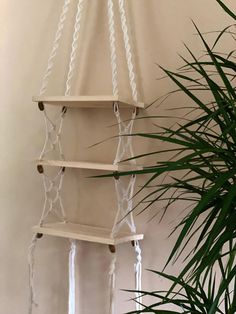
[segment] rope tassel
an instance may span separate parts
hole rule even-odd
[[[109,283],[110,297],[109,314],[114,314],[115,312],[114,296],[115,294],[115,275],[116,257],[116,253],[111,253],[113,254],[112,259],[110,266],[109,277]]]
[[[137,291],[141,291],[142,287],[141,285],[142,279],[142,254],[140,245],[138,241],[135,241],[135,245],[134,246],[136,254],[136,258],[137,258],[135,265],[134,263],[135,275],[135,290]],[[136,310],[138,311],[142,310],[142,305],[141,307],[142,301],[142,297],[141,293],[137,292],[136,293]]]
[[[35,252],[37,241],[37,236],[36,233],[33,237],[29,247],[28,256],[29,277],[29,287],[30,289],[29,294],[30,292],[29,301],[29,305],[28,314],[32,314],[34,305],[35,306],[38,306],[35,300],[34,278],[35,272]]]
[[[76,242],[75,240],[71,240],[71,245],[69,255],[69,291],[68,310],[68,314],[75,314],[76,312],[76,301],[75,297],[76,293],[75,290],[76,290],[75,286],[76,274],[75,270],[76,254],[77,249]]]

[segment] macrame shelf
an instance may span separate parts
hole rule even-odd
[[[76,280],[81,278],[78,271],[76,256],[78,241],[86,241],[108,245],[109,249],[111,262],[107,275],[109,279],[108,286],[109,290],[108,305],[106,309],[99,311],[103,313],[116,314],[115,297],[116,287],[115,283],[117,254],[116,245],[128,242],[132,243],[135,255],[134,268],[135,280],[134,284],[135,294],[135,303],[136,311],[140,314],[143,307],[142,302],[141,286],[142,266],[142,255],[140,243],[144,236],[137,232],[133,215],[133,199],[136,179],[136,175],[128,171],[142,171],[143,167],[136,164],[132,146],[132,132],[134,123],[139,111],[145,108],[144,103],[139,101],[136,78],[126,14],[126,6],[124,0],[115,1],[107,0],[107,24],[109,31],[112,95],[72,95],[72,85],[75,74],[82,72],[77,67],[77,63],[82,15],[85,4],[89,7],[92,1],[78,0],[63,0],[63,5],[53,43],[39,93],[39,96],[34,96],[33,101],[37,103],[40,111],[43,115],[45,124],[45,141],[37,163],[37,168],[42,178],[44,190],[44,203],[38,225],[33,227],[33,235],[28,254],[30,299],[28,314],[33,314],[34,309],[37,305],[34,285],[35,267],[35,251],[38,240],[44,235],[67,238],[70,245],[68,261],[68,314],[78,314],[79,308],[76,284]],[[66,160],[61,139],[64,118],[69,108],[95,109],[93,110],[109,109],[113,111],[117,124],[117,149],[113,164],[106,163]],[[116,211],[111,229],[99,226],[78,224],[70,221],[67,217],[62,198],[63,181],[66,168],[74,168],[113,173],[115,177],[109,179],[114,181],[115,189],[115,194],[117,201],[114,205]],[[71,37],[71,51],[69,55],[68,66],[65,84],[64,96],[46,96],[49,82],[63,38],[64,29],[66,25],[68,13],[72,2],[76,2],[76,9],[73,33]],[[128,100],[120,96],[118,80],[118,68],[116,46],[116,33],[115,20],[119,18],[123,36],[126,61],[127,65],[131,96]],[[122,110],[129,110],[130,118],[123,121],[122,116]],[[126,177],[121,176],[121,172],[128,172]],[[129,232],[124,232],[123,226],[128,227]],[[48,106],[54,107],[48,111]],[[52,118],[52,111],[56,111]],[[48,171],[48,166],[53,168]],[[117,7],[118,12],[114,12]]]
[[[131,101],[125,100],[117,96],[109,95],[93,95],[91,96],[37,96],[33,97],[33,101],[39,103],[43,103],[51,105],[64,106],[68,107],[83,108],[92,108],[96,109],[103,108],[112,108],[112,107],[115,102],[118,103],[120,108],[130,108],[134,107],[134,103]],[[135,103],[135,107],[142,108],[144,108],[144,103],[140,102],[136,102],[138,103]]]
[[[109,229],[91,226],[71,223],[45,223],[42,227],[38,226],[33,227],[33,231],[36,233],[54,236],[58,237],[69,238],[78,240],[91,242],[104,244],[111,245],[116,245],[128,242],[130,242],[144,239],[143,238],[143,234],[137,234],[125,233],[123,232],[118,234],[115,238],[111,236],[111,230]]]

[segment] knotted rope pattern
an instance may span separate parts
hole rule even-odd
[[[66,222],[66,216],[61,197],[61,193],[64,175],[64,170],[62,167],[53,178],[49,177],[43,170],[43,183],[45,194],[45,198],[43,210],[41,217],[39,221],[39,226],[42,226],[49,214],[53,214],[61,221]],[[61,136],[64,118],[67,109],[63,107],[57,117],[52,120],[42,104],[40,110],[43,110],[46,133],[45,140],[39,160],[42,160],[51,153],[54,152],[60,160],[64,160],[61,142]],[[55,58],[59,49],[65,23],[71,0],[65,0],[62,9],[52,49],[49,57],[47,67],[42,82],[39,95],[44,95],[48,87],[49,79],[52,73]],[[84,0],[78,0],[77,10],[74,28],[68,74],[67,76],[65,94],[66,96],[70,95],[71,89],[71,85],[73,77],[77,52],[81,18],[82,14]],[[71,240],[71,244],[69,260],[69,302],[68,306],[69,310],[69,314],[75,314],[75,271],[74,267],[76,250],[76,242]],[[28,256],[29,271],[30,300],[28,313],[32,314],[33,308],[36,304],[34,286],[34,270],[35,260],[34,256],[37,242],[38,236],[34,235],[30,244]]]
[[[133,207],[133,198],[136,176],[131,176],[128,184],[121,178],[115,179],[115,187],[117,198],[118,208],[111,235],[114,238],[125,224],[127,224],[131,232],[135,234],[136,230],[132,211]],[[114,103],[114,112],[119,128],[119,134],[117,150],[113,164],[118,165],[123,159],[132,158],[134,157],[132,145],[132,138],[131,136],[135,119],[136,118],[137,110],[133,110],[130,121],[126,122],[122,120],[119,108],[118,103]],[[137,87],[129,35],[124,0],[119,0],[119,11],[126,55],[126,59],[133,102],[137,105],[138,99]],[[110,45],[110,58],[112,74],[112,79],[113,93],[116,97],[119,94],[118,87],[117,59],[115,41],[114,13],[113,10],[113,0],[108,0],[108,21]],[[137,292],[141,290],[142,261],[141,254],[141,250],[139,242],[135,240],[135,251],[137,255],[137,261],[135,264],[135,284]],[[110,272],[110,314],[114,314],[115,273],[114,264],[114,260],[111,263],[112,272]],[[137,293],[135,298],[138,298],[136,304],[136,310],[141,310],[141,296]],[[129,164],[136,164],[135,159],[131,159]],[[116,256],[112,258],[116,261]]]

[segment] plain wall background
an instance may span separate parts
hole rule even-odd
[[[43,191],[41,178],[36,171],[35,162],[44,141],[44,130],[43,117],[31,100],[32,96],[38,92],[50,50],[63,0],[0,0],[0,70],[1,76],[0,95],[1,99],[0,114],[0,179],[0,206],[1,210],[0,231],[0,312],[6,314],[27,313],[28,301],[28,279],[27,250],[32,235],[30,227],[38,222],[43,204]],[[190,17],[197,23],[202,31],[218,30],[229,24],[230,20],[214,0],[127,0],[134,50],[140,96],[148,104],[174,87],[168,80],[156,81],[162,74],[156,63],[174,70],[181,64],[177,52],[186,55],[182,41],[188,44],[199,55],[203,52],[191,23]],[[79,59],[73,93],[88,94],[111,94],[111,81],[106,13],[106,0],[87,0],[91,8],[86,8],[86,17],[83,21]],[[116,141],[109,141],[88,150],[88,146],[117,133],[116,127],[108,127],[116,123],[112,111],[69,110],[65,122],[63,142],[64,150],[67,158],[87,160],[112,161],[114,157]],[[63,314],[67,313],[67,260],[69,248],[67,240],[56,238],[44,237],[38,244],[36,255],[36,285],[37,298],[40,306],[34,313],[46,314],[50,313]],[[98,181],[84,178],[94,172],[67,170],[63,194],[69,218],[85,223],[95,223],[105,226],[110,225],[115,212],[115,198],[113,182],[107,179]],[[80,243],[78,247],[78,313],[87,314],[107,314],[109,252],[106,246],[96,244]],[[162,269],[175,238],[167,238],[173,226],[173,220],[178,216],[179,208],[172,208],[160,225],[157,218],[148,223],[148,220],[157,209],[157,205],[152,211],[137,217],[137,224],[145,233],[145,239],[142,243],[143,253],[143,269]],[[123,313],[134,308],[134,304],[127,301],[130,295],[118,289],[134,287],[133,273],[134,253],[129,243],[118,247],[116,314]],[[72,25],[73,10],[76,4],[73,0],[63,43],[63,52],[59,54],[49,88],[49,94],[62,93]],[[118,29],[120,84],[121,95],[129,96],[129,91],[120,29]],[[143,277],[143,288],[152,290],[165,287],[166,283],[144,270]],[[154,150],[154,143],[136,140],[134,144],[136,153]],[[136,130],[146,131],[152,129],[151,122],[141,121],[136,124]],[[171,107],[185,103],[180,96],[168,101],[164,107]],[[164,108],[157,110],[154,106],[146,115],[163,113]],[[225,3],[236,9],[235,0],[226,0]],[[169,270],[176,273],[179,267],[177,263]],[[172,122],[167,119],[161,122],[169,126]],[[139,178],[138,184],[142,184],[144,178]]]

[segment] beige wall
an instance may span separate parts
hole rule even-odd
[[[0,195],[0,313],[9,314],[16,313],[20,314],[27,313],[28,299],[28,282],[27,249],[31,236],[31,226],[38,221],[43,203],[43,192],[41,179],[36,170],[34,160],[38,155],[44,141],[44,128],[42,116],[31,100],[32,94],[37,94],[50,49],[62,0],[0,0],[0,58],[1,76],[0,95],[1,99],[0,114],[0,176],[1,180]],[[138,70],[140,93],[147,104],[170,89],[172,85],[167,81],[155,81],[162,74],[155,63],[175,69],[180,65],[177,52],[185,54],[182,41],[187,42],[198,54],[201,48],[191,25],[190,17],[199,25],[202,31],[220,29],[229,23],[229,18],[220,10],[215,0],[128,0],[136,57],[136,65]],[[104,0],[90,0],[91,7],[87,16],[78,66],[78,75],[73,93],[96,93],[105,94],[111,91],[106,22],[106,9]],[[45,237],[39,244],[36,255],[36,289],[40,306],[34,313],[47,314],[65,314],[67,310],[67,255],[69,247],[66,240]],[[112,112],[80,111],[70,110],[66,118],[63,141],[67,157],[90,160],[111,161],[114,155],[116,141],[110,141],[91,149],[86,147],[117,132],[115,127],[107,128],[115,122]],[[114,188],[111,180],[98,181],[84,178],[91,172],[69,170],[66,175],[64,192],[65,203],[70,218],[86,223],[98,223],[105,226],[109,225],[114,214]],[[94,244],[80,243],[78,258],[78,313],[87,314],[106,314],[107,299],[107,272],[109,265],[109,253],[107,247]],[[173,208],[160,225],[157,220],[147,223],[148,218],[154,213],[155,207],[151,212],[137,217],[139,228],[145,231],[145,239],[143,243],[143,269],[153,268],[160,270],[175,239],[166,239],[173,225],[173,219],[178,215],[178,208]],[[119,257],[117,269],[117,289],[126,288],[133,288],[133,269],[134,253],[127,243],[119,248]],[[49,93],[63,92],[63,83],[66,52],[59,55],[59,61],[55,64],[62,67],[53,75]],[[157,289],[165,287],[164,282],[145,271],[143,277],[143,285],[145,289]],[[117,314],[133,309],[133,303],[127,302],[129,295],[123,292],[117,291]],[[125,66],[120,63],[121,92],[126,96],[128,92]],[[137,153],[154,149],[154,143],[146,143],[140,140],[135,143]],[[147,130],[151,127],[144,121],[137,123],[138,130]],[[166,107],[179,105],[181,98],[170,99]],[[65,48],[69,39],[71,20],[66,33]],[[236,9],[234,0],[224,1]],[[154,108],[146,114],[161,114]],[[124,56],[122,49],[118,49],[120,57]],[[175,265],[171,271],[176,272],[179,265]],[[169,120],[164,120],[164,124],[170,124]],[[139,184],[143,182],[141,177]]]

